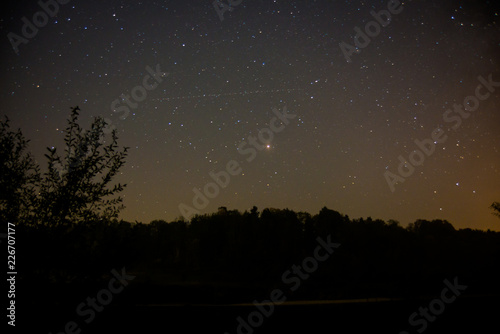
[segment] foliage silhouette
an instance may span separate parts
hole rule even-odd
[[[109,270],[105,264],[95,260],[103,253],[113,254],[113,240],[105,239],[123,206],[121,197],[116,197],[126,186],[119,183],[112,186],[111,182],[125,162],[128,148],[118,149],[116,132],[112,131],[109,143],[105,146],[106,123],[100,116],[92,122],[89,131],[83,130],[78,123],[79,107],[74,107],[71,112],[64,140],[66,147],[63,154],[59,155],[56,148],[47,148],[48,169],[43,175],[31,154],[25,153],[28,143],[20,130],[15,132],[10,130],[8,117],[0,122],[0,220],[17,224],[17,230],[35,252],[27,252],[23,257],[29,265],[26,273],[54,281],[72,281],[77,278],[85,279],[102,270]],[[93,223],[91,227],[77,226],[83,223]]]
[[[29,141],[24,138],[20,129],[15,132],[10,130],[9,120],[6,116],[4,120],[0,120],[0,220],[3,222],[13,222],[31,220],[36,201],[36,189],[40,182],[39,169],[33,157],[30,153],[25,153],[28,145]]]
[[[128,147],[118,152],[116,129],[111,132],[111,140],[108,145],[104,145],[104,139],[106,123],[101,117],[96,118],[91,125],[90,131],[83,131],[78,123],[79,107],[72,109],[64,140],[67,146],[62,157],[57,153],[56,148],[47,148],[48,152],[45,156],[48,160],[48,170],[44,175],[40,189],[39,220],[44,223],[54,225],[98,221],[105,221],[117,217],[122,207],[122,197],[110,198],[123,191],[125,185],[117,184],[110,188],[111,181],[125,162]],[[58,172],[55,167],[59,164],[63,164],[64,168],[63,172]]]
[[[491,206],[489,207],[495,211],[492,213],[500,218],[500,202],[493,202]]]

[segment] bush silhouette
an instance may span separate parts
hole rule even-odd
[[[116,130],[111,131],[111,139],[108,145],[103,145],[106,129],[106,123],[100,116],[94,120],[89,131],[84,130],[78,125],[79,108],[75,106],[72,110],[65,133],[66,148],[61,156],[55,147],[47,148],[48,152],[45,156],[48,163],[47,170],[42,176],[38,167],[30,154],[24,153],[28,144],[20,130],[16,132],[9,131],[9,122],[7,118],[0,123],[1,138],[0,149],[0,164],[1,172],[0,183],[2,190],[0,199],[2,218],[19,224],[32,224],[49,226],[66,225],[85,222],[107,221],[117,218],[119,212],[123,207],[121,197],[116,197],[126,186],[121,184],[111,185],[112,180],[124,163],[127,155],[127,148],[118,151]]]
[[[24,138],[20,129],[16,131],[10,131],[9,119],[5,116],[5,120],[0,120],[0,221],[14,223],[21,221],[30,220],[33,214],[36,201],[36,189],[40,182],[40,178],[39,169],[32,155],[25,152],[27,148],[29,141]]]

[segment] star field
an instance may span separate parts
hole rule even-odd
[[[17,54],[7,36],[11,32],[22,36],[23,16],[30,20],[41,8],[35,1],[22,1],[3,6],[1,24],[3,38],[0,100],[4,112],[31,142],[29,148],[41,163],[45,147],[63,146],[64,128],[72,106],[80,106],[82,124],[87,127],[95,116],[103,115],[118,130],[119,144],[132,148],[118,181],[129,184],[123,194],[126,208],[119,217],[129,221],[171,220],[181,215],[179,204],[193,205],[193,187],[202,190],[212,179],[209,173],[224,170],[231,159],[238,162],[241,169],[200,213],[215,212],[220,205],[243,211],[252,208],[276,207],[316,213],[324,206],[351,216],[398,220],[404,225],[419,219],[446,219],[456,226],[500,230],[498,220],[487,207],[500,199],[500,114],[500,88],[480,90],[491,94],[454,130],[442,115],[476,91],[479,75],[500,83],[500,10],[494,1],[403,1],[401,11],[363,48],[357,47],[348,63],[339,45],[343,42],[354,46],[356,31],[375,19],[370,13],[388,9],[388,1],[245,1],[224,14],[222,22],[211,1],[89,1],[61,3],[57,12],[27,43],[19,44]],[[392,192],[384,175],[387,170],[397,174],[399,156],[407,157],[417,148],[414,141],[428,139],[435,128],[442,128],[448,139],[435,145],[435,151]],[[247,161],[238,146],[272,126],[273,109],[297,115],[258,150],[253,161]],[[120,106],[126,106],[122,93],[137,105],[124,118],[110,107],[117,98]],[[163,75],[146,81],[155,88],[148,91],[143,80],[158,65]]]

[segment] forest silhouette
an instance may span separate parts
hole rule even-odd
[[[368,298],[418,298],[440,290],[443,280],[456,277],[469,287],[466,293],[477,295],[499,295],[500,233],[467,228],[457,230],[446,220],[417,220],[404,228],[395,220],[385,221],[368,217],[355,219],[325,207],[315,214],[284,209],[266,208],[261,211],[255,207],[243,212],[220,207],[216,213],[197,215],[188,220],[180,218],[173,221],[155,220],[149,223],[129,222],[118,219],[121,203],[120,193],[126,185],[112,184],[113,178],[125,162],[127,148],[119,149],[115,131],[106,147],[101,139],[106,130],[106,123],[98,117],[87,132],[78,126],[78,108],[73,108],[65,139],[67,147],[61,156],[54,148],[48,148],[48,169],[43,175],[31,155],[25,152],[29,144],[20,131],[10,131],[8,119],[1,122],[1,199],[1,221],[15,223],[18,240],[19,282],[29,297],[26,303],[32,305],[73,304],[109,280],[111,268],[124,268],[136,277],[116,303],[207,303],[214,304],[250,302],[255,299],[266,299],[272,290],[278,288],[287,291],[288,300],[322,300]],[[314,253],[318,237],[342,244],[335,252],[301,283],[301,288],[292,292],[281,279],[284,272]],[[491,207],[498,214],[500,205],[494,202]]]

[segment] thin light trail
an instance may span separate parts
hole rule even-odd
[[[279,93],[285,92],[289,93],[295,91],[300,91],[303,89],[297,88],[295,89],[288,89],[266,90],[245,91],[226,93],[219,93],[207,94],[195,95],[179,96],[175,97],[159,98],[155,100],[160,101],[167,101],[180,100],[197,99],[215,97],[215,98],[220,97],[242,95],[240,96],[262,94]]]

